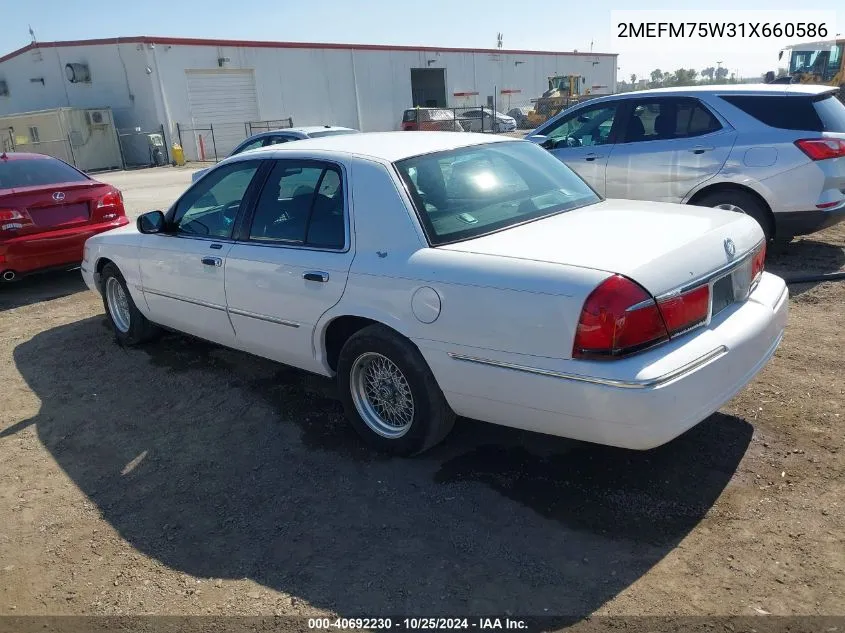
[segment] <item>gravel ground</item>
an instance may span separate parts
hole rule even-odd
[[[152,614],[289,615],[330,613],[351,616],[459,614],[580,617],[590,615],[845,614],[845,486],[843,449],[845,283],[794,285],[789,328],[778,354],[756,380],[721,411],[665,447],[639,454],[461,420],[443,445],[415,460],[385,459],[364,448],[344,421],[331,383],[254,357],[173,335],[140,350],[117,347],[107,328],[100,299],[83,287],[78,271],[29,279],[0,289],[0,454],[0,608],[3,614]],[[769,267],[784,274],[841,269],[845,263],[845,224],[772,250]],[[99,176],[123,188],[131,214],[165,206],[190,181],[190,170],[168,168]]]

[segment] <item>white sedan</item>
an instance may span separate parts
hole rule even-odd
[[[139,217],[136,224],[88,239],[81,271],[88,286],[100,292],[119,343],[140,345],[165,327],[336,379],[349,421],[368,442],[392,454],[411,455],[433,446],[448,434],[457,416],[619,447],[647,449],[666,443],[708,417],[745,386],[775,353],[787,321],[788,292],[783,280],[764,271],[765,245],[759,225],[747,215],[705,208],[601,198],[561,162],[533,143],[470,133],[406,132],[337,136],[263,148],[225,160],[183,194],[166,213],[155,210]]]

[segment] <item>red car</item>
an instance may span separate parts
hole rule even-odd
[[[130,223],[126,216],[121,192],[113,186],[99,182],[64,162],[49,156],[25,153],[1,153],[0,158],[0,278],[10,282],[30,273],[55,268],[67,268],[80,263],[83,258],[83,246],[88,237]]]

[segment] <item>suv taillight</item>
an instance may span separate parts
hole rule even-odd
[[[5,234],[13,231],[17,231],[25,227],[31,226],[34,224],[30,215],[24,210],[5,208],[0,208],[0,234]]]
[[[657,301],[643,288],[631,280],[620,275],[614,275],[603,282],[589,295],[582,309],[573,346],[573,358],[600,359],[617,358],[645,349],[706,322],[710,308],[710,287],[706,284]]]
[[[819,138],[815,139],[803,139],[795,141],[795,145],[805,153],[810,159],[815,161],[845,157],[845,140],[833,138]]]

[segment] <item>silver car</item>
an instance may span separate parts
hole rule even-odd
[[[604,197],[685,203],[743,212],[757,219],[768,238],[789,239],[793,236],[812,233],[845,219],[845,106],[835,97],[837,88],[805,85],[735,85],[646,90],[597,98],[567,109],[529,134],[527,140],[540,144],[564,162]]]
[[[508,132],[515,131],[517,127],[516,121],[513,117],[497,112],[494,113],[491,109],[485,108],[470,109],[458,114],[460,120],[462,125],[466,131],[477,132]]]
[[[324,125],[325,126],[314,126],[278,129],[259,133],[249,137],[234,148],[227,157],[235,155],[250,150],[271,145],[309,138],[315,138],[325,136],[359,133],[359,130],[344,127]],[[192,175],[192,182],[198,181],[210,168],[195,171]]]

